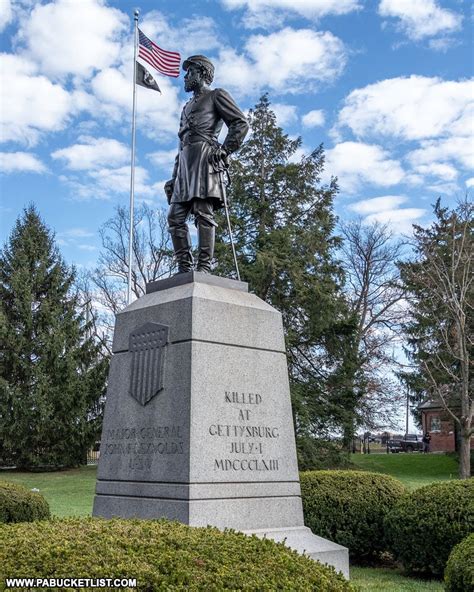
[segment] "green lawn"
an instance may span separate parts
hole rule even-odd
[[[96,466],[89,466],[71,470],[41,473],[6,471],[0,471],[0,480],[22,484],[29,489],[37,488],[49,503],[52,514],[60,517],[71,516],[86,516],[91,514],[96,480]]]
[[[10,471],[0,471],[0,480],[10,481],[23,484],[30,489],[37,488],[46,498],[53,514],[61,517],[74,515],[81,516],[91,514],[96,478],[96,466],[90,466],[77,469],[45,473],[37,473]],[[457,478],[457,463],[451,456],[432,454],[425,455],[414,453],[412,454],[371,454],[367,455],[355,454],[351,456],[352,463],[361,469],[389,474],[397,478],[412,490],[425,485],[437,481]]]
[[[397,454],[375,453],[377,454],[351,454],[351,462],[360,469],[388,474],[400,480],[411,490],[439,481],[454,479],[458,478],[458,466],[456,461],[453,457],[442,454],[401,453]]]
[[[20,483],[29,488],[38,488],[49,502],[52,514],[59,516],[85,516],[91,514],[96,480],[96,466],[91,466],[78,469],[46,473],[31,473],[12,471],[0,471],[0,480]],[[457,478],[457,464],[452,457],[433,454],[425,455],[415,454],[374,454],[366,455],[356,454],[351,457],[352,463],[361,469],[389,474],[399,479],[411,490],[438,481]],[[375,568],[361,567],[351,567],[351,580],[360,587],[361,592],[435,592],[444,590],[442,583],[437,581],[425,581],[407,577],[397,570],[386,567]]]
[[[360,587],[361,592],[442,592],[444,589],[442,582],[431,580],[422,580],[404,576],[395,569],[387,568],[371,568],[351,567],[350,572],[350,577],[351,581]]]

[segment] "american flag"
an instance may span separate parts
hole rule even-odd
[[[139,37],[139,56],[161,73],[168,76],[177,77],[179,76],[180,68],[180,54],[177,52],[171,52],[162,49],[147,37],[143,33],[140,29],[138,29]]]

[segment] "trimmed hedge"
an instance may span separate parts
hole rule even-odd
[[[70,518],[23,524],[5,525],[0,531],[0,588],[6,577],[22,574],[32,577],[46,577],[136,578],[138,591],[174,590],[205,591],[237,590],[242,591],[269,591],[278,590],[291,591],[354,592],[355,588],[333,570],[270,540],[251,537],[232,531],[221,532],[215,528],[194,528],[165,520],[138,520],[83,518]],[[85,587],[81,590],[95,590]]]
[[[22,486],[12,483],[0,481],[0,523],[25,522],[47,519],[50,517],[50,511],[48,503],[43,496],[38,493],[33,492]]]
[[[393,477],[376,473],[338,470],[340,471],[318,471],[302,473],[300,475],[305,524],[316,534],[347,547],[352,560],[365,560],[373,558],[387,549],[383,525],[385,516],[405,492],[405,486]]]
[[[446,592],[465,592],[470,590],[474,590],[474,534],[471,534],[460,543],[454,547],[449,557],[445,571],[444,578]]]
[[[474,530],[474,479],[436,483],[421,488],[404,496],[388,515],[385,522],[390,549],[408,571],[442,577],[449,556],[454,546]]]

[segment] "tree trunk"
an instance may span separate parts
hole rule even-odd
[[[346,422],[343,428],[343,443],[342,441],[343,449],[348,453],[352,453],[353,449],[355,433],[354,425],[353,421],[346,421]]]
[[[465,431],[462,429],[460,441],[459,460],[459,477],[462,479],[466,479],[470,478],[471,474],[470,457],[470,443],[471,439],[470,435],[466,435]]]

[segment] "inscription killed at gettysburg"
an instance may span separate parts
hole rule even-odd
[[[140,404],[145,405],[163,388],[165,355],[167,351],[165,347],[168,342],[169,326],[153,323],[147,323],[133,330],[129,338],[129,351],[132,357],[130,380],[130,393]]]
[[[280,436],[278,427],[260,424],[257,418],[259,407],[265,401],[261,394],[249,392],[225,391],[224,396],[224,403],[237,405],[236,414],[236,421],[245,423],[233,423],[211,424],[207,430],[210,436],[224,439],[226,453],[230,455],[239,455],[239,458],[214,458],[214,471],[279,471],[279,458],[262,457],[266,454],[266,443],[277,440]],[[250,455],[257,458],[249,458]]]

